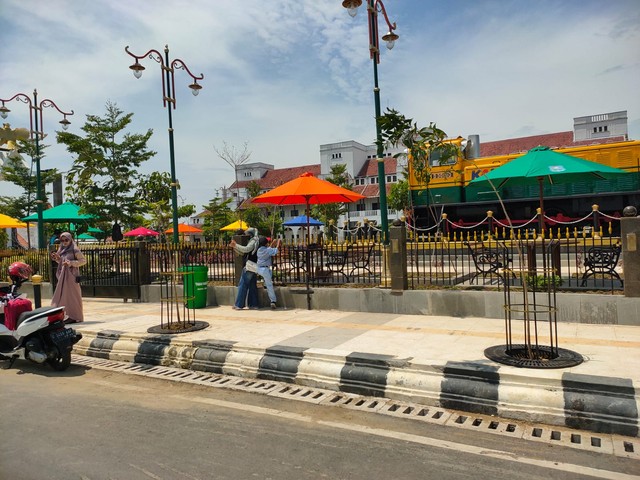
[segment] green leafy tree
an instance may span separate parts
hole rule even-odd
[[[431,166],[429,161],[431,157],[437,156],[440,164],[448,164],[459,155],[459,151],[456,145],[446,142],[447,136],[445,132],[437,127],[435,123],[431,122],[428,127],[420,127],[410,118],[406,117],[393,109],[387,109],[386,113],[377,119],[381,130],[382,144],[396,146],[403,145],[407,150],[411,169],[417,182],[428,188],[431,176]],[[395,154],[395,157],[406,155],[405,153]]]
[[[68,185],[67,190],[75,202],[82,206],[82,211],[126,225],[131,224],[144,210],[145,205],[138,200],[138,186],[141,182],[140,166],[156,154],[147,148],[147,143],[152,134],[151,128],[142,134],[124,132],[131,122],[133,113],[126,114],[113,103],[107,102],[105,116],[87,115],[87,121],[82,128],[84,136],[66,132],[57,132],[58,141],[66,145],[69,152],[75,157],[67,178]]]
[[[29,140],[17,140],[18,149],[10,154],[0,169],[0,176],[5,181],[12,183],[23,191],[16,197],[0,196],[0,203],[4,214],[17,218],[25,217],[36,210],[36,202],[37,198],[36,191],[37,181],[34,167],[28,168],[23,160],[24,156],[32,158],[32,166],[36,155],[35,141]],[[48,202],[44,185],[52,183],[59,174],[56,169],[42,169],[41,174],[45,206]],[[40,144],[40,157],[44,158],[43,152],[48,146]]]
[[[205,210],[204,219],[203,230],[205,238],[210,241],[217,241],[221,239],[229,239],[234,232],[221,232],[221,229],[233,221],[234,214],[229,205],[234,200],[230,198],[223,201],[217,197],[210,200],[208,205],[202,206]]]
[[[141,178],[141,182],[137,188],[137,195],[141,210],[148,213],[150,217],[147,221],[142,223],[150,226],[158,231],[163,232],[171,226],[173,216],[171,204],[171,178],[169,172],[157,172],[157,171]],[[191,217],[195,212],[195,205],[191,204],[178,206],[178,218]]]
[[[259,195],[260,195],[261,191],[261,187],[257,181],[253,180],[247,184],[246,188],[249,198],[254,198]]]
[[[409,185],[407,180],[403,179],[391,185],[387,203],[389,208],[399,211],[407,211],[410,207],[410,198]]]

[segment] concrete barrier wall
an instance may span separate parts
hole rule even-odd
[[[496,291],[462,290],[410,290],[397,292],[389,289],[373,288],[314,288],[311,297],[311,309],[366,312],[463,317],[504,318],[504,293]],[[636,298],[625,297],[621,295],[568,293],[558,293],[556,301],[558,322],[627,325],[640,326],[640,301]],[[276,287],[279,308],[307,309],[307,297],[302,288]],[[236,287],[209,285],[208,290],[208,306],[232,305],[235,299]],[[143,285],[141,302],[160,302],[160,287],[156,285]],[[51,284],[43,284],[42,291],[43,305],[47,305],[52,295]],[[21,290],[33,300],[33,291],[31,283],[26,283]],[[265,307],[270,304],[265,289],[260,289],[261,303]]]

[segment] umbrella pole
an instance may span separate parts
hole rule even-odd
[[[542,177],[538,177],[539,187],[539,216],[540,236],[544,237],[544,231],[545,227],[544,218],[544,202],[543,195],[544,185],[543,187],[544,178]]]
[[[306,286],[307,304],[308,310],[311,310],[311,304],[310,281],[311,270],[310,253],[309,247],[310,245],[309,218],[309,198],[307,197],[306,205],[307,223],[307,244],[305,249],[306,257],[307,270],[306,281]]]

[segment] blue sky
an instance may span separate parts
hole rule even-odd
[[[194,98],[188,89],[189,77],[179,70],[176,74],[177,109],[173,112],[177,176],[182,186],[179,195],[198,209],[216,195],[216,189],[233,183],[233,169],[218,157],[214,149],[226,144],[240,148],[247,141],[252,161],[273,164],[276,168],[319,163],[319,145],[352,139],[368,145],[375,139],[372,66],[368,53],[367,18],[363,7],[352,19],[338,0],[93,0],[1,0],[0,5],[0,99],[38,89],[40,99],[51,98],[63,110],[75,110],[70,131],[79,133],[87,114],[103,115],[108,100],[135,116],[130,131],[155,130],[149,146],[158,153],[143,169],[169,171],[168,120],[162,101],[159,64],[147,59],[143,77],[136,81],[128,67],[133,61],[123,50],[127,44],[136,55],[169,44],[171,57],[183,59],[193,74],[205,74],[200,95]],[[451,136],[479,134],[481,142],[573,129],[573,117],[628,110],[630,138],[640,139],[640,4],[637,0],[583,1],[387,0],[384,4],[400,38],[392,52],[383,48],[379,72],[382,108],[393,107],[423,125],[433,121]],[[69,169],[72,160],[63,147],[50,146],[41,168]],[[27,106],[13,101],[8,120],[12,127],[28,126]],[[51,145],[59,118],[51,108],[43,116]],[[9,184],[0,183],[1,194],[14,194]],[[380,32],[386,32],[383,16],[379,16]]]

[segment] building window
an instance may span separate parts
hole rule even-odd
[[[372,210],[379,210],[380,208],[379,203],[375,203],[375,201],[372,205]]]
[[[290,216],[293,218],[293,217],[297,217],[299,215],[298,210],[291,210]]]
[[[365,206],[364,203],[358,203],[356,206],[356,211],[360,212],[365,210]]]
[[[606,126],[603,127],[605,132],[609,131],[608,130],[608,126],[604,125]]]

